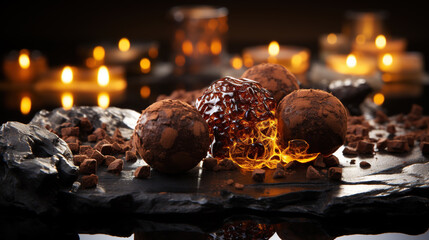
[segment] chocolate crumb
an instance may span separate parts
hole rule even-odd
[[[226,158],[220,161],[217,166],[214,167],[214,171],[230,171],[235,170],[239,167],[230,159]]]
[[[356,160],[355,159],[351,159],[350,162],[350,164],[355,164],[356,162]]]
[[[265,178],[265,173],[266,171],[262,169],[255,169],[252,173],[252,179],[257,182],[263,182]]]
[[[87,136],[87,141],[90,142],[96,142],[97,140],[97,136],[93,134],[91,134]]]
[[[88,149],[89,150],[92,150],[92,147],[88,145],[80,145],[79,149],[79,153],[82,154],[87,154]],[[92,151],[91,152],[92,154]]]
[[[325,163],[327,167],[334,167],[339,166],[339,160],[335,155],[331,155],[328,157],[323,158],[324,162]]]
[[[319,167],[322,168],[326,167],[326,164],[325,164],[323,156],[320,153],[313,162],[313,164],[315,167]]]
[[[361,142],[360,140],[357,147],[356,150],[359,154],[373,154],[374,148],[374,144],[370,142],[363,140]]]
[[[342,150],[343,155],[355,156],[359,154],[358,153],[356,149],[354,148],[348,147],[344,147],[343,152]]]
[[[388,116],[382,111],[380,110],[379,109],[376,113],[376,115],[375,122],[378,123],[382,124],[388,122],[389,120]]]
[[[277,169],[281,169],[285,170],[285,168],[283,164],[279,162],[280,163],[277,163],[276,167]]]
[[[274,171],[273,175],[273,179],[277,179],[286,177],[286,172],[285,170],[281,168],[278,168]]]
[[[338,167],[331,167],[330,169],[329,167],[328,174],[328,178],[332,180],[341,180],[342,174],[342,168]]]
[[[95,188],[98,183],[98,176],[94,174],[92,174],[90,175],[82,176],[81,181],[81,187],[82,189]]]
[[[113,149],[112,144],[105,144],[103,145],[102,145],[101,149],[101,153],[104,155],[111,155],[113,153]]]
[[[407,152],[410,150],[408,144],[408,142],[404,140],[388,140],[387,143],[387,151],[393,153],[400,153]]]
[[[79,172],[82,174],[95,174],[97,171],[97,161],[94,159],[86,159],[80,164],[79,168]]]
[[[77,143],[68,143],[68,146],[72,153],[75,154],[79,153],[79,144]]]
[[[381,151],[381,150],[385,150],[385,149],[387,146],[388,139],[386,138],[382,138],[378,140],[376,145],[378,150]]]
[[[108,165],[108,167],[107,171],[115,174],[119,174],[122,171],[124,162],[123,161],[122,159],[117,159],[115,160]]]
[[[244,185],[239,183],[235,183],[234,185],[235,189],[239,190],[243,190],[244,189]]]
[[[133,151],[126,151],[125,158],[126,161],[131,162],[135,162],[137,159],[136,153]]]
[[[136,169],[134,173],[135,178],[141,179],[145,179],[149,178],[151,174],[150,173],[150,166],[146,165],[145,166],[141,166]]]
[[[311,166],[308,166],[306,174],[306,178],[309,179],[321,179],[322,177],[322,176],[317,169],[316,170],[313,166],[309,165]]]
[[[395,134],[396,132],[396,128],[394,124],[388,124],[386,128],[386,131],[391,134]]]
[[[89,157],[86,155],[74,155],[73,158],[73,162],[75,166],[80,166],[83,161]]]
[[[109,155],[105,155],[105,165],[108,166],[114,161],[117,159],[113,156]]]
[[[371,164],[369,162],[365,161],[361,161],[359,165],[360,167],[364,169],[372,167],[371,166]]]
[[[210,158],[205,158],[203,159],[203,163],[202,167],[207,170],[213,170],[217,165],[217,159],[215,158],[208,157]]]
[[[232,184],[233,186],[234,180],[233,179],[230,179],[226,180],[225,184],[226,182],[226,184],[231,186]]]
[[[429,142],[425,141],[424,141],[420,143],[420,148],[422,152],[422,154],[429,154]]]
[[[98,150],[94,150],[91,155],[90,158],[92,158],[96,160],[98,165],[101,165],[104,161],[104,157]]]

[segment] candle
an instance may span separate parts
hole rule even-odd
[[[276,63],[280,64],[284,66],[290,71],[295,74],[300,74],[305,72],[308,70],[309,66],[310,53],[308,49],[302,47],[290,46],[286,46],[280,45],[274,41],[267,46],[259,46],[251,47],[244,49],[243,54],[243,58],[245,59],[246,67],[249,66],[248,62],[254,63],[254,65],[265,62]]]
[[[423,72],[423,57],[421,53],[415,52],[404,52],[400,53],[386,53],[380,56],[378,60],[378,65],[381,71],[391,73],[404,73]]]
[[[14,51],[9,54],[5,59],[3,64],[3,68],[6,78],[12,81],[22,83],[31,81],[45,73],[47,70],[47,62],[45,57],[41,55],[41,53],[37,51],[30,51],[26,49],[22,49],[19,53]]]
[[[153,59],[157,58],[158,54],[158,44],[155,42],[144,42],[146,43],[138,42],[132,42],[127,38],[121,38],[118,42],[117,46],[110,45],[106,45],[105,48],[106,54],[105,59],[105,63],[111,65],[123,65],[130,64],[134,62],[138,62],[142,57],[148,57]]]
[[[339,73],[343,74],[359,76],[360,75],[370,75],[376,73],[376,61],[373,59],[368,57],[352,54],[347,55],[332,55],[327,57],[326,62],[327,66],[331,69]]]
[[[406,49],[407,41],[402,38],[394,38],[388,39],[383,35],[379,35],[372,41],[367,41],[359,42],[359,40],[354,42],[352,47],[353,51],[372,56],[377,57],[381,54],[388,53],[402,52]]]
[[[348,37],[343,34],[337,33],[332,33],[323,35],[319,38],[320,52],[320,59],[325,60],[328,55],[335,54],[344,54],[348,52],[350,52],[350,43]]]
[[[231,58],[230,59],[228,66],[224,67],[222,70],[221,75],[224,76],[229,76],[237,78],[240,78],[241,76],[245,71],[244,67],[243,66],[243,59],[238,55],[236,55]]]

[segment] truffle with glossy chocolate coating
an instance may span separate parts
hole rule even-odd
[[[184,172],[193,168],[206,156],[210,143],[208,126],[206,122],[195,108],[184,102],[177,100],[172,100],[168,99],[159,101],[151,105],[143,111],[136,125],[132,138],[133,144],[139,155],[153,168],[161,172],[168,173],[177,173]]]
[[[335,152],[345,141],[347,126],[347,112],[343,105],[336,97],[329,93],[321,90],[311,89],[301,89],[293,92],[285,97],[280,103],[277,109],[276,115],[278,119],[278,129],[280,142],[287,146],[288,141],[295,139],[304,139],[310,146],[308,150],[311,154],[319,152],[326,156],[328,156]]]
[[[258,82],[266,89],[271,92],[273,96],[276,103],[279,103],[283,97],[287,95],[293,91],[299,89],[298,81],[294,75],[288,70],[283,66],[279,64],[267,63],[263,63],[254,66],[245,71],[241,77],[250,79]]]

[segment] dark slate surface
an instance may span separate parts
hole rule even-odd
[[[298,168],[295,173],[283,179],[272,179],[272,170],[267,171],[266,182],[256,184],[251,178],[251,174],[238,171],[227,171],[217,172],[205,171],[198,166],[185,174],[171,176],[152,171],[151,179],[133,179],[133,172],[136,167],[146,164],[141,159],[132,164],[125,163],[124,169],[119,176],[109,173],[101,166],[98,171],[99,184],[96,188],[71,192],[69,188],[63,188],[59,193],[59,204],[64,211],[73,214],[101,213],[142,214],[201,214],[224,213],[231,211],[246,211],[256,213],[294,214],[328,218],[356,214],[383,214],[389,216],[427,215],[429,211],[429,186],[428,181],[429,159],[421,154],[417,146],[410,153],[402,155],[378,154],[366,158],[356,157],[356,163],[351,165],[350,158],[343,157],[341,147],[336,154],[344,170],[342,181],[316,180],[305,179],[305,168]],[[75,108],[73,113],[65,113],[59,110],[51,113],[46,112],[37,115],[33,121],[45,125],[49,119],[59,119],[63,116],[79,116],[85,112],[109,115],[119,123],[121,118],[126,118],[130,132],[139,115],[131,110],[109,109],[103,111],[97,108]],[[230,178],[245,185],[244,190],[237,190],[230,186],[226,186],[224,182]],[[359,168],[359,162],[363,160],[370,162],[372,166],[367,169]],[[104,116],[90,115],[95,119],[103,119]]]

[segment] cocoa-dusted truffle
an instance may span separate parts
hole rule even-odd
[[[257,81],[266,89],[271,92],[274,97],[274,99],[278,104],[283,97],[287,95],[293,91],[299,89],[298,81],[294,75],[288,70],[283,66],[279,64],[267,63],[263,63],[252,67],[245,71],[241,77],[246,78]]]
[[[331,94],[321,90],[309,89],[297,90],[286,96],[280,103],[277,109],[276,115],[278,119],[278,127],[280,142],[286,147],[289,140],[298,139],[304,139],[310,146],[307,152],[314,153],[319,152],[326,156],[328,156],[336,151],[345,141],[347,126],[347,112],[343,105],[336,97]]]
[[[194,167],[206,156],[210,143],[208,125],[196,109],[188,104],[178,100],[173,100],[168,99],[156,102],[143,111],[136,125],[132,138],[134,147],[142,158],[153,168],[161,172],[168,173],[175,173],[184,172]]]

